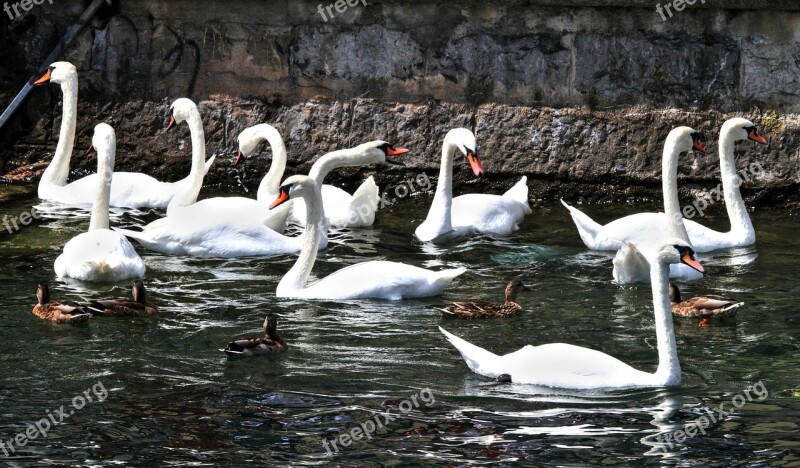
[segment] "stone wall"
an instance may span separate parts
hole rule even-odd
[[[144,156],[138,162],[122,158],[123,167],[145,163],[151,171],[170,179],[185,171],[173,144],[154,148],[169,100],[185,96],[204,101],[207,109],[228,108],[227,113],[205,115],[210,142],[230,147],[236,129],[254,118],[240,118],[257,108],[259,121],[274,122],[283,119],[289,143],[301,166],[322,151],[366,138],[409,139],[422,145],[408,170],[413,171],[436,165],[438,142],[448,128],[458,125],[472,126],[501,174],[527,173],[549,183],[624,184],[656,188],[658,147],[672,124],[690,124],[713,135],[723,113],[739,112],[771,125],[773,146],[758,153],[774,162],[770,186],[784,194],[797,184],[796,126],[793,113],[800,110],[797,85],[800,74],[800,3],[788,0],[742,0],[727,2],[724,9],[699,0],[664,21],[655,8],[658,2],[641,0],[495,1],[365,1],[325,19],[319,12],[334,1],[178,0],[119,0],[113,8],[104,8],[64,57],[78,66],[81,79],[81,131],[84,137],[98,119],[109,119],[119,126],[121,145]],[[38,6],[12,23],[4,16],[0,36],[6,46],[0,64],[0,99],[8,103],[88,2],[56,1]],[[0,131],[0,163],[8,169],[50,157],[57,132],[60,94],[54,86],[37,90],[9,126]],[[230,177],[219,166],[209,180],[224,185]],[[418,127],[395,127],[401,117]],[[632,164],[634,151],[648,151]],[[632,138],[646,138],[634,147],[628,144]],[[713,170],[696,176],[713,178]],[[602,146],[585,145],[605,140]]]

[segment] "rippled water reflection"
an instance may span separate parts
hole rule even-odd
[[[48,219],[0,239],[0,338],[3,344],[0,433],[5,441],[100,380],[110,392],[106,402],[88,405],[50,432],[47,440],[34,440],[8,457],[20,464],[134,464],[187,462],[239,466],[251,460],[272,464],[321,465],[332,463],[369,466],[401,462],[417,464],[562,464],[663,462],[669,464],[754,462],[798,464],[800,405],[798,311],[800,260],[794,211],[766,211],[753,214],[759,237],[757,247],[720,252],[701,259],[711,272],[701,285],[687,286],[687,294],[714,290],[747,302],[735,320],[700,328],[695,321],[678,320],[676,326],[684,382],[680,388],[599,392],[564,391],[525,385],[497,383],[471,373],[456,352],[437,331],[438,324],[494,352],[505,353],[530,343],[566,342],[602,350],[644,370],[654,371],[657,358],[649,287],[618,287],[611,282],[610,254],[585,251],[566,212],[559,206],[538,207],[520,232],[508,238],[478,238],[443,247],[424,246],[412,240],[413,227],[424,217],[427,199],[401,203],[382,213],[375,229],[337,232],[314,270],[320,276],[365,258],[398,260],[433,268],[465,266],[470,270],[441,298],[395,302],[309,302],[274,298],[275,285],[295,260],[292,256],[263,259],[190,259],[169,257],[140,250],[148,266],[147,284],[151,299],[161,305],[162,315],[152,320],[94,320],[83,326],[54,326],[31,316],[36,281],[53,277],[52,264],[64,242],[86,227],[86,218]],[[507,279],[518,274],[535,290],[520,297],[527,310],[521,316],[499,321],[459,321],[441,318],[432,308],[447,299],[500,299]],[[219,350],[232,338],[258,334],[264,315],[272,310],[280,315],[279,329],[291,350],[275,358],[228,361]],[[771,394],[765,401],[751,403],[707,429],[708,434],[668,448],[657,435],[675,431],[761,380]],[[387,411],[400,417],[366,441],[359,441],[329,459],[321,442]],[[128,293],[128,284],[93,286],[75,282],[52,283],[54,298],[86,298]],[[437,402],[402,415],[398,404],[429,387]],[[0,206],[0,215],[17,216],[38,201],[29,198]],[[137,225],[155,218],[155,212],[118,216],[116,225]],[[586,208],[597,220],[609,220],[634,209]],[[725,218],[703,219],[704,223],[724,228]]]

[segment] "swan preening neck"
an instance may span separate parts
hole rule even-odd
[[[470,130],[463,128],[457,128],[449,131],[446,136],[442,148],[442,155],[438,182],[428,215],[427,220],[435,219],[438,224],[435,237],[452,231],[452,177],[454,161],[456,150],[460,150],[467,158],[476,176],[483,175],[483,169],[478,156],[476,140],[474,135]]]
[[[662,165],[662,187],[665,213],[668,218],[668,225],[671,237],[681,238],[684,242],[691,243],[684,224],[678,193],[677,174],[680,154],[695,149],[705,154],[706,151],[702,143],[703,135],[688,127],[677,127],[668,134],[663,150]]]
[[[277,291],[294,290],[304,289],[313,268],[318,251],[323,222],[322,198],[319,186],[310,176],[298,175],[289,178],[280,186],[278,197],[270,206],[270,210],[294,198],[302,197],[306,206],[306,222],[302,248],[298,258],[293,266],[281,280],[278,285]]]
[[[97,172],[98,187],[96,192],[92,210],[89,231],[101,229],[109,229],[109,211],[111,188],[113,176],[115,160],[116,143],[115,132],[112,127],[102,122],[95,127],[92,142],[92,147],[97,153],[97,161],[98,165]]]
[[[285,170],[287,159],[287,151],[283,140],[278,130],[268,124],[260,124],[245,129],[240,134],[238,138],[239,144],[239,156],[248,156],[254,153],[260,143],[266,140],[269,144],[272,150],[272,161],[268,171],[262,179],[259,185],[257,192],[256,199],[261,202],[271,202],[277,194],[279,190],[281,179]],[[236,159],[238,164],[239,158]]]
[[[167,207],[167,215],[176,208],[188,206],[196,202],[203,183],[205,172],[206,154],[204,130],[201,116],[195,103],[185,97],[175,100],[170,109],[171,118],[175,123],[187,122],[191,134],[192,154],[192,164],[189,176],[180,182],[183,186],[176,193]]]
[[[60,84],[62,92],[62,118],[59,137],[53,159],[44,172],[40,181],[39,187],[48,185],[65,186],[68,180],[71,155],[74,148],[74,143],[76,127],[78,95],[78,78],[76,68],[69,62],[55,62],[48,69],[42,77],[34,83],[38,86],[49,82]],[[40,193],[40,198],[44,195]]]
[[[755,231],[749,216],[740,191],[741,180],[736,171],[735,156],[735,142],[748,139],[763,144],[767,144],[766,140],[759,135],[754,124],[748,120],[741,118],[734,118],[725,122],[721,129],[719,143],[721,177],[726,208],[731,224],[731,232],[737,243],[745,245],[755,242]]]

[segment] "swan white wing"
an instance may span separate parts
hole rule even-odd
[[[637,370],[617,359],[601,352],[568,344],[559,343],[536,346],[529,345],[509,354],[499,356],[472,344],[440,328],[440,330],[460,353],[470,369],[478,374],[494,378],[504,374],[510,375],[513,382],[561,388],[591,389],[602,388],[614,388],[653,385],[654,375]]]
[[[379,203],[373,200],[378,197],[378,189],[371,177],[356,191],[357,198],[340,188],[330,185],[324,184],[321,190],[326,220],[331,226],[342,227],[359,227],[368,226],[374,223],[375,210]],[[306,205],[302,198],[294,199],[290,219],[303,227],[306,223]],[[357,211],[361,207],[362,212]]]
[[[115,207],[140,208],[146,207],[159,208],[165,208],[175,194],[179,187],[176,183],[161,182],[154,178],[145,174],[124,172],[115,172],[112,180],[110,202],[110,206]],[[97,177],[99,176],[95,173],[77,180],[65,186],[48,186],[42,191],[41,198],[67,205],[80,206],[89,205],[93,203],[98,184]]]
[[[752,244],[755,239],[735,238],[732,232],[720,232],[706,227],[692,220],[684,219],[684,224],[691,241],[692,245],[696,252],[703,253],[725,248],[739,247]]]
[[[242,197],[216,197],[202,200],[186,207],[178,208],[176,212],[183,216],[193,217],[197,216],[233,222],[260,222],[269,228],[279,233],[284,232],[288,216],[291,209],[291,203],[286,203],[272,210],[268,209],[269,204],[259,202],[253,199]]]
[[[457,230],[461,228],[470,227],[478,232],[503,235],[507,235],[517,230],[525,215],[529,213],[531,209],[526,204],[505,196],[482,194],[468,194],[455,197],[452,202],[451,218],[453,228]]]
[[[278,297],[293,297],[313,299],[332,299],[337,300],[373,298],[378,299],[397,300],[405,298],[419,298],[439,295],[454,279],[465,271],[464,269],[433,271],[401,263],[382,261],[370,261],[353,265],[337,271],[303,289],[297,290],[288,288],[284,290],[279,286],[277,293]]]
[[[379,204],[380,199],[379,194],[379,189],[372,176],[370,176],[364,181],[354,193],[350,200],[347,218],[343,220],[340,220],[329,217],[331,225],[335,226],[358,227],[366,227],[374,224],[375,214]],[[323,186],[323,199],[325,199],[325,186]],[[341,223],[346,222],[346,224]]]
[[[142,232],[119,230],[123,234],[137,241],[148,249],[168,254],[204,257],[223,257],[268,256],[299,252],[301,248],[302,237],[286,237],[259,223],[216,219],[178,214],[157,220],[146,226]]]
[[[80,234],[69,241],[64,247],[63,252],[55,261],[54,269],[58,277],[67,277],[87,281],[104,281],[113,282],[135,278],[143,278],[145,271],[145,265],[129,241],[119,233],[104,229],[99,229]]]

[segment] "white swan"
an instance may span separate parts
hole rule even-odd
[[[726,207],[731,227],[730,231],[724,233],[712,230],[692,220],[684,220],[689,237],[696,252],[707,252],[719,249],[752,245],[755,241],[755,231],[740,192],[741,180],[737,174],[735,162],[734,148],[736,141],[749,140],[766,145],[766,139],[758,133],[756,126],[748,120],[741,118],[734,118],[726,121],[721,128],[719,143],[720,164],[723,193]]]
[[[599,351],[562,343],[548,344],[537,346],[528,345],[512,353],[501,356],[491,353],[449,333],[440,327],[441,331],[458,350],[471,370],[481,375],[495,378],[503,376],[515,383],[533,384],[557,388],[586,389],[675,386],[680,385],[681,375],[668,292],[668,268],[670,264],[682,262],[702,272],[703,268],[695,259],[694,252],[688,244],[679,239],[670,239],[659,248],[651,267],[651,275],[658,355],[658,366],[654,374],[640,371],[617,359]]]
[[[325,178],[332,170],[343,167],[360,166],[371,164],[377,161],[366,160],[349,150],[341,150],[328,153],[319,158],[312,166],[308,174],[321,188],[321,192],[324,205],[324,215],[327,225],[339,228],[367,227],[373,224],[380,199],[379,190],[372,176],[368,177],[352,195],[337,187],[323,183]],[[293,221],[304,226],[307,218],[305,205],[303,199],[296,199],[294,203],[291,216]],[[392,164],[402,164],[392,159],[410,151],[385,143],[383,150],[386,156],[381,162]]]
[[[198,218],[210,218],[216,220],[242,220],[247,222],[256,220],[261,216],[261,222],[267,227],[279,233],[284,232],[288,216],[291,210],[291,203],[276,210],[266,210],[266,206],[277,197],[279,187],[286,166],[287,156],[285,145],[278,131],[273,127],[267,124],[261,124],[244,129],[238,137],[239,145],[239,154],[234,165],[244,156],[252,154],[260,143],[267,140],[272,148],[273,156],[271,167],[260,183],[256,199],[241,197],[217,197],[201,200],[188,206],[173,210],[169,215],[174,216],[179,215],[187,219]]]
[[[63,96],[63,110],[59,138],[53,159],[43,174],[38,187],[38,198],[68,205],[91,205],[95,197],[94,191],[98,184],[94,174],[67,184],[71,155],[73,151],[77,116],[78,80],[76,69],[70,62],[54,62],[35,84],[40,85],[50,82],[60,84]],[[163,182],[145,174],[126,172],[116,172],[114,176],[110,198],[110,205],[116,207],[143,208],[165,208],[173,196],[192,175],[181,181],[173,183]],[[192,171],[207,171],[213,162],[213,156],[208,162],[203,161],[196,168],[193,160]]]
[[[55,273],[59,278],[67,277],[87,281],[103,281],[114,282],[134,278],[143,278],[145,271],[145,264],[127,239],[119,233],[109,230],[109,203],[112,181],[116,147],[115,132],[109,125],[102,123],[95,127],[92,143],[98,154],[98,186],[95,191],[95,199],[92,209],[89,231],[78,235],[72,239],[64,246],[62,254],[57,257],[54,264]]]
[[[680,154],[695,149],[705,154],[705,149],[701,143],[702,135],[688,127],[677,127],[669,133],[664,145],[662,161],[662,186],[665,213],[640,213],[624,217],[602,226],[592,220],[579,210],[568,205],[562,199],[562,204],[568,209],[578,229],[581,238],[590,249],[601,250],[618,250],[614,260],[613,278],[620,284],[643,282],[649,282],[650,269],[647,261],[655,254],[663,239],[669,237],[677,237],[691,245],[682,220],[677,185],[677,168]],[[670,270],[670,277],[685,281],[693,281],[701,279],[702,275],[694,269],[681,265],[671,265]]]
[[[457,148],[465,155],[475,175],[479,176],[483,174],[483,169],[477,154],[475,137],[471,131],[463,128],[459,128],[448,131],[443,144],[439,179],[433,201],[426,219],[415,231],[416,237],[422,241],[431,241],[470,234],[475,232],[507,235],[517,230],[525,215],[532,213],[528,203],[527,177],[523,177],[519,182],[502,196],[483,194],[468,194],[452,198],[452,176],[454,157]]]
[[[303,245],[303,237],[288,237],[274,231],[264,224],[262,212],[268,210],[265,202],[247,217],[233,216],[213,216],[200,215],[192,210],[169,207],[166,217],[155,221],[145,226],[141,232],[123,230],[119,231],[149,249],[167,254],[206,257],[223,257],[268,256],[299,252]],[[386,158],[386,149],[388,144],[382,141],[375,141],[335,153],[346,154],[364,164],[384,162]],[[327,235],[323,230],[319,238],[320,248],[325,248],[328,242]],[[181,199],[180,193],[173,202]]]
[[[458,276],[465,272],[463,268],[440,271],[436,272],[402,263],[382,261],[368,261],[349,266],[335,272],[307,286],[307,283],[316,259],[320,235],[323,228],[323,209],[321,192],[316,182],[311,177],[299,175],[288,178],[282,185],[280,195],[270,207],[275,208],[290,199],[303,198],[307,209],[306,231],[304,235],[303,248],[294,266],[286,273],[277,286],[276,296],[309,299],[347,300],[368,298],[394,300],[425,297],[438,295]]]

